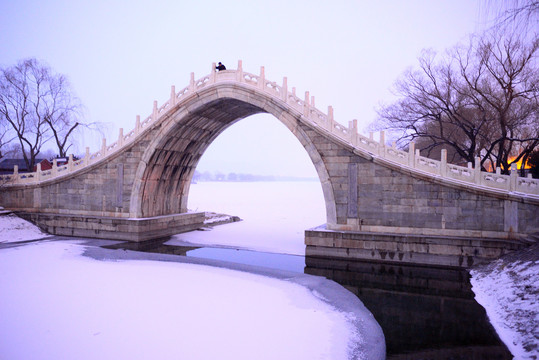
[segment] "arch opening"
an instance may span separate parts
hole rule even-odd
[[[193,103],[177,108],[161,125],[144,153],[136,174],[131,199],[130,210],[131,216],[142,217],[149,217],[187,212],[190,184],[199,161],[204,153],[217,137],[233,124],[251,115],[265,113],[272,115],[275,120],[281,122],[289,130],[305,149],[315,168],[322,187],[326,210],[326,219],[329,224],[336,218],[334,196],[327,170],[312,140],[300,125],[299,116],[282,104],[262,93],[246,96],[236,89],[232,93],[228,92],[222,97],[215,91],[208,94],[198,94]]]
[[[214,244],[253,249],[264,251],[303,255],[305,251],[304,238],[304,230],[325,223],[326,211],[321,185],[314,167],[305,151],[288,129],[272,116],[267,114],[258,114],[241,120],[222,133],[207,150],[198,164],[196,182],[190,185],[188,208],[192,211],[208,211],[239,216],[243,221],[232,226],[218,227],[210,233],[204,232],[180,235],[180,239],[190,242],[205,244]]]

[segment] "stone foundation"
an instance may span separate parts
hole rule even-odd
[[[35,213],[16,213],[21,217],[35,224],[48,233],[55,235],[105,239],[114,240],[123,240],[139,242],[169,236],[180,233],[194,230],[204,226],[205,215],[204,212],[196,212],[170,215],[147,218],[121,218],[57,214]]]
[[[516,240],[433,236],[362,232],[328,230],[321,228],[305,230],[306,256],[325,258],[366,260],[395,263],[433,265],[457,267],[469,267],[475,264],[495,259],[506,253],[528,246],[524,241]]]

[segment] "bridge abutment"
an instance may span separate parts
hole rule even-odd
[[[53,235],[103,239],[112,240],[121,240],[138,242],[160,238],[169,236],[198,229],[204,226],[205,216],[204,212],[187,213],[145,218],[126,218],[59,214],[37,213],[30,213],[22,212],[17,214],[27,220],[37,225],[43,230]]]

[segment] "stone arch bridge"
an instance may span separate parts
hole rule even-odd
[[[297,97],[295,88],[289,89],[286,76],[280,84],[265,78],[264,67],[258,75],[244,72],[240,60],[237,69],[215,72],[213,63],[210,74],[196,80],[192,72],[189,85],[178,92],[172,86],[170,98],[160,106],[155,101],[152,114],[143,120],[137,116],[135,128],[125,135],[121,128],[117,141],[109,145],[104,139],[100,151],[91,154],[87,147],[84,158],[44,171],[39,168],[35,173],[17,173],[1,176],[0,204],[33,221],[50,233],[140,241],[201,227],[204,213],[189,213],[187,207],[190,183],[199,160],[213,140],[234,123],[255,113],[270,113],[289,129],[308,152],[319,176],[326,205],[327,224],[306,231],[307,255],[466,266],[485,258],[492,258],[525,245],[525,238],[538,231],[539,180],[518,177],[515,168],[510,175],[481,172],[477,166],[462,167],[447,163],[444,150],[440,161],[420,156],[412,144],[408,153],[387,145],[382,132],[379,141],[358,134],[356,119],[345,126],[334,120],[332,106],[325,113],[317,109],[312,96]]]

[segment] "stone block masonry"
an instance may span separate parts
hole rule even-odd
[[[195,230],[204,226],[205,216],[205,212],[188,213],[136,219],[132,218],[101,217],[93,216],[37,213],[23,213],[16,214],[21,217],[36,224],[43,230],[51,234],[63,236],[71,236],[83,238],[94,238],[114,240],[122,240],[138,242],[165,237],[184,232]]]
[[[422,264],[452,267],[469,267],[476,264],[490,261],[512,251],[524,248],[528,243],[521,241],[481,238],[445,237],[430,235],[406,235],[348,231],[334,231],[318,228],[305,231],[306,256],[317,258],[329,258],[353,260],[364,260],[394,263]]]

